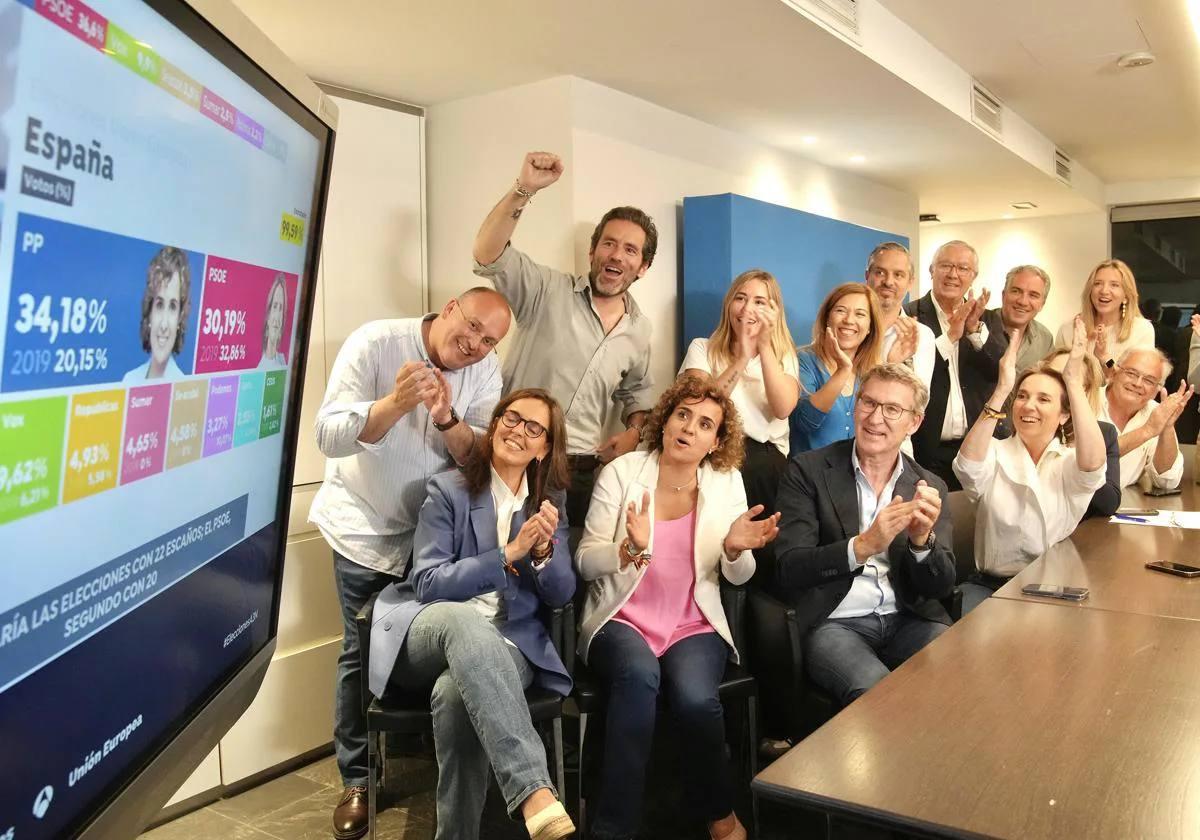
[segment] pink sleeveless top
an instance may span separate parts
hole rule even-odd
[[[633,593],[613,619],[632,627],[640,633],[656,657],[660,656],[675,643],[687,637],[715,631],[697,605],[694,595],[695,580],[694,551],[695,509],[685,516],[671,521],[655,520],[653,558]]]

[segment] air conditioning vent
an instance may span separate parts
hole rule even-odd
[[[858,12],[858,0],[781,0],[786,4],[815,22],[846,38],[855,44],[860,44]]]
[[[1054,165],[1056,177],[1065,184],[1071,184],[1072,162],[1070,158],[1063,152],[1055,147],[1054,154]]]
[[[972,87],[971,113],[973,122],[998,138],[1002,137],[1003,129],[1002,113],[1004,107],[1000,100],[988,91],[979,82],[973,82]]]

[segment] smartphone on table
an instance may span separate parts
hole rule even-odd
[[[1180,563],[1171,561],[1160,560],[1145,563],[1146,568],[1179,576],[1188,578],[1200,576],[1200,567]]]
[[[1022,587],[1022,593],[1026,595],[1048,597],[1072,601],[1081,601],[1087,598],[1089,594],[1089,589],[1081,587],[1069,587],[1047,584],[1028,584]]]

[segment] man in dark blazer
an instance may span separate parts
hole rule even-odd
[[[978,257],[974,247],[954,239],[938,248],[929,267],[932,284],[931,292],[905,306],[905,312],[934,332],[936,349],[932,379],[929,383],[929,404],[924,422],[912,438],[913,452],[917,462],[941,478],[953,491],[962,488],[950,467],[966,433],[981,412],[997,381],[999,360],[1007,346],[1007,339],[1001,331],[990,331],[982,319],[990,294],[985,290],[976,298],[970,290],[978,272]]]
[[[855,438],[793,456],[781,478],[777,503],[781,516],[776,544],[777,584],[797,608],[803,626],[811,627],[804,640],[804,662],[808,676],[845,706],[944,631],[951,619],[937,599],[950,595],[956,582],[950,516],[942,507],[946,484],[899,451],[902,441],[920,425],[928,396],[925,386],[904,364],[883,364],[865,374],[855,405]]]

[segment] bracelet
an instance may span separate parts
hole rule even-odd
[[[519,178],[514,180],[514,191],[517,195],[526,199],[531,202],[537,191],[531,191],[524,189],[520,183]]]
[[[990,419],[1000,420],[1005,419],[1007,415],[1005,412],[994,409],[985,403],[983,407],[983,415]]]
[[[530,550],[529,555],[534,561],[539,563],[542,562],[551,556],[553,552],[553,544],[548,542],[545,551],[539,551],[536,545]]]

